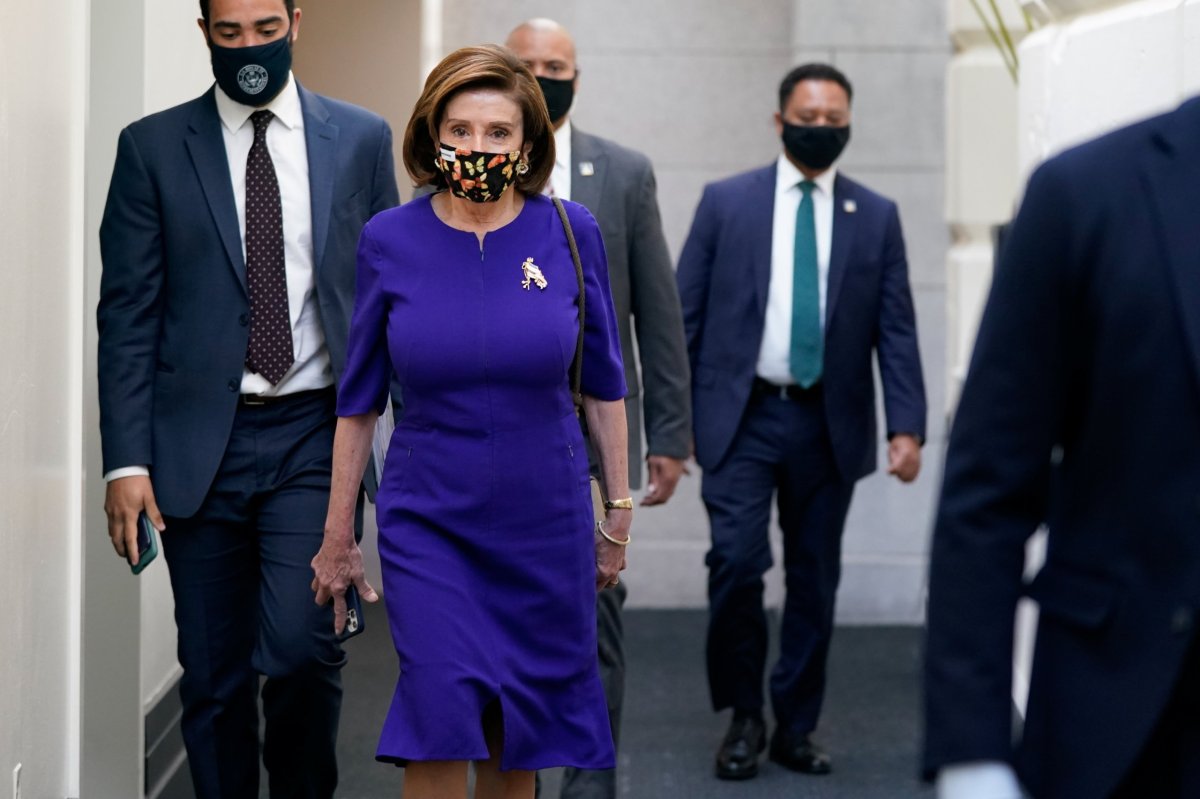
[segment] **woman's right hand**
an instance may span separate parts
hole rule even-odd
[[[314,575],[311,586],[316,595],[315,602],[319,605],[327,604],[332,598],[334,609],[334,631],[340,634],[345,624],[346,616],[345,592],[350,585],[355,585],[362,600],[371,603],[378,601],[378,594],[366,580],[361,552],[354,538],[352,530],[347,534],[333,534],[327,530],[321,549],[311,562]]]

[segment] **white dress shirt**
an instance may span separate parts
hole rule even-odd
[[[265,108],[275,115],[267,129],[267,146],[276,172],[281,198],[287,288],[295,363],[275,387],[264,377],[244,368],[241,383],[241,394],[274,396],[327,387],[333,384],[332,366],[321,326],[315,295],[311,199],[303,112],[295,79],[290,74],[287,85]],[[217,86],[215,95],[236,206],[243,253],[245,258],[245,179],[248,156],[254,140],[254,128],[249,116],[260,109],[235,102]],[[128,466],[105,473],[106,481],[149,473],[145,466]]]
[[[1024,796],[1012,768],[1006,763],[995,761],[979,761],[952,765],[940,770],[937,781],[937,799],[1020,799]]]
[[[571,162],[571,124],[569,118],[554,134],[556,151],[555,162],[549,185],[546,190],[547,194],[552,191],[554,195],[563,200],[570,200],[572,183]]]
[[[290,75],[287,85],[265,108],[275,115],[267,130],[267,145],[276,173],[281,197],[287,286],[295,363],[278,385],[272,386],[267,379],[247,369],[243,371],[241,393],[274,396],[327,387],[333,384],[333,373],[320,322],[315,293],[311,198],[303,113],[295,81]],[[234,102],[217,86],[216,98],[236,205],[239,227],[245,254],[245,178],[248,155],[254,140],[254,128],[249,116],[260,109]]]
[[[782,154],[778,158],[772,233],[771,268],[763,334],[756,372],[762,379],[781,385],[793,384],[795,380],[790,371],[789,361],[792,325],[793,287],[796,218],[802,196],[799,184],[807,178]],[[831,168],[812,180],[817,186],[812,192],[817,247],[819,302],[822,331],[825,324],[827,290],[833,223],[833,190],[837,168]]]

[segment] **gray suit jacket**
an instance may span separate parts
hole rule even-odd
[[[602,138],[572,128],[571,200],[587,207],[597,219],[604,241],[629,393],[625,401],[629,428],[630,487],[641,486],[641,410],[645,417],[645,433],[649,454],[684,459],[690,454],[691,415],[689,370],[680,305],[671,258],[665,241],[656,196],[656,182],[650,162],[644,155]],[[637,359],[632,336],[636,331]]]

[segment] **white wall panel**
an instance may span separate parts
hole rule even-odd
[[[77,786],[79,644],[79,490],[80,468],[79,375],[82,356],[82,274],[78,266],[83,246],[83,146],[86,6],[81,0],[47,0],[41,3],[0,5],[0,194],[0,309],[0,336],[6,343],[0,355],[0,485],[0,627],[0,796],[7,796],[19,763],[24,797],[65,796]]]
[[[1140,118],[1167,110],[1180,102],[1184,84],[1184,16],[1180,0],[1140,0],[1078,17],[1040,31],[1022,46],[1021,119],[1021,164],[1026,174],[1037,163],[1052,154]]]

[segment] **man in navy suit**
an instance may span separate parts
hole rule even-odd
[[[257,698],[260,674],[265,722],[264,758],[272,797],[332,797],[336,783],[335,741],[341,700],[340,669],[346,658],[334,635],[335,610],[313,603],[311,562],[321,546],[329,491],[336,383],[344,359],[355,286],[355,252],[360,229],[371,215],[398,203],[389,127],[379,116],[302,89],[291,75],[291,51],[302,17],[291,0],[201,0],[200,26],[211,51],[216,86],[197,99],[141,120],[122,131],[100,234],[103,269],[98,317],[101,427],[110,535],[117,553],[136,561],[136,517],[144,510],[160,532],[173,587],[182,674],[183,731],[196,793],[200,797],[257,797],[260,765]],[[349,539],[338,551],[341,564],[370,601],[356,542]]]
[[[1195,620],[1200,603],[1200,99],[1168,114],[1125,128],[1052,158],[1035,172],[1003,250],[952,431],[932,551],[926,668],[925,775],[937,774],[945,797],[1020,797],[1012,767],[1034,797],[1200,797],[1200,661]],[[1012,689],[1014,611],[1022,593],[1037,601],[1040,611],[1024,725],[1014,744]],[[1042,523],[1049,529],[1045,564],[1028,584],[1024,579],[1026,541]]]
[[[763,606],[763,576],[771,564],[768,530],[772,497],[777,495],[787,589],[781,629],[781,654],[769,681],[776,724],[769,757],[794,771],[818,775],[831,771],[830,757],[809,738],[819,720],[840,564],[840,541],[855,481],[875,470],[877,441],[872,354],[877,353],[887,419],[889,471],[906,483],[918,476],[926,408],[904,244],[896,204],[839,174],[833,166],[850,136],[852,86],[843,74],[829,65],[810,64],[793,69],[781,82],[776,126],[785,148],[776,163],[706,186],[680,259],[678,277],[693,380],[695,455],[703,470],[702,497],[711,520],[712,547],[708,553],[710,616],[706,655],[713,708],[733,708],[732,722],[716,756],[716,775],[726,780],[754,777],[766,740],[762,709],[768,631]]]

